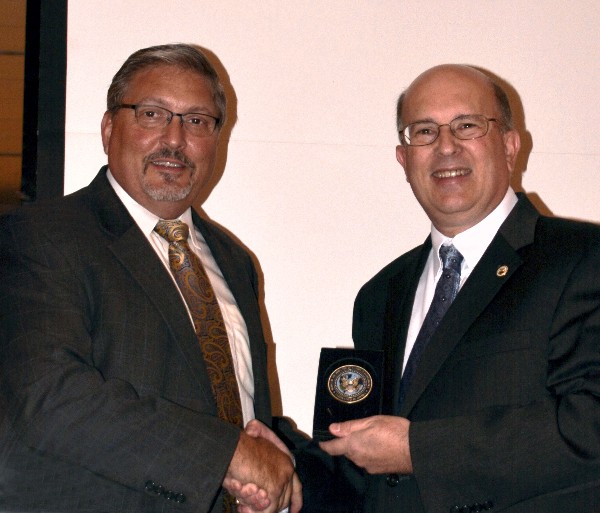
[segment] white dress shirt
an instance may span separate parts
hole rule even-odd
[[[191,228],[188,242],[192,250],[201,260],[215,293],[224,321],[231,349],[233,363],[240,394],[244,425],[255,417],[254,408],[254,383],[247,327],[233,295],[221,271],[201,233],[194,226],[190,207],[178,219],[184,222]],[[142,231],[166,268],[182,298],[190,317],[190,321],[193,326],[193,320],[190,312],[170,270],[168,255],[168,242],[153,230],[160,218],[146,209],[134,200],[118,183],[108,170],[107,176],[111,185],[136,223]]]
[[[498,206],[485,218],[477,224],[452,238],[447,237],[441,233],[432,225],[431,230],[432,247],[418,284],[412,311],[407,337],[403,365],[403,372],[420,329],[433,298],[437,282],[442,272],[442,264],[439,254],[439,250],[442,245],[453,244],[463,256],[463,261],[461,267],[461,275],[460,288],[464,284],[473,269],[477,264],[499,229],[519,199],[510,186],[505,196]]]

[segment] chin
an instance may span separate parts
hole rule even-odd
[[[173,184],[169,185],[162,184],[157,186],[153,186],[145,183],[144,188],[145,193],[155,201],[162,201],[177,202],[186,199],[190,194],[192,190],[192,184],[185,186],[174,186]]]

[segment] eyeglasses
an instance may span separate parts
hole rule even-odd
[[[148,129],[159,129],[168,126],[172,120],[174,116],[180,116],[181,123],[190,134],[200,137],[206,137],[212,135],[221,118],[218,118],[207,114],[197,113],[176,113],[164,108],[153,105],[129,104],[120,104],[116,108],[129,108],[134,110],[137,123],[142,127]]]
[[[461,140],[470,140],[479,138],[485,136],[489,129],[489,122],[500,122],[494,118],[488,118],[482,115],[463,115],[454,119],[449,123],[439,125],[433,122],[427,121],[421,121],[409,124],[399,131],[403,143],[410,146],[423,146],[431,144],[438,138],[440,132],[440,128],[444,126],[449,126],[451,133],[457,138]]]

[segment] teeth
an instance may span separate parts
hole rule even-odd
[[[168,161],[154,161],[154,164],[166,167],[184,167],[180,164]]]
[[[432,175],[438,178],[451,178],[459,176],[463,176],[469,173],[469,169],[452,169],[454,170],[449,170],[436,172]]]

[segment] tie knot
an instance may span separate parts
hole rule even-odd
[[[189,228],[187,224],[179,220],[160,220],[157,224],[154,229],[160,236],[171,242],[182,242],[187,241],[189,234]]]
[[[449,245],[444,245],[440,246],[439,252],[443,265],[443,269],[450,269],[456,271],[460,276],[461,265],[463,258],[462,254],[451,244]]]

